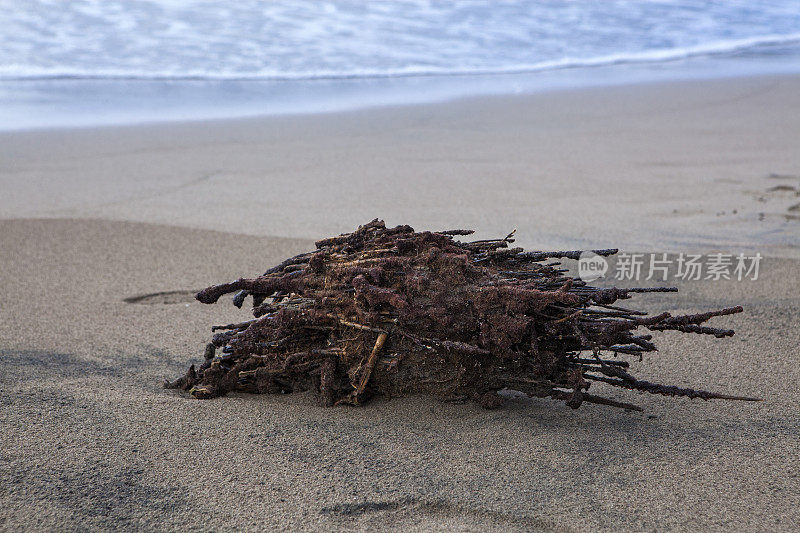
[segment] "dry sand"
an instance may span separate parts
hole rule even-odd
[[[793,218],[800,188],[800,78],[784,77],[597,89],[317,116],[172,125],[3,134],[0,140],[0,393],[0,529],[224,530],[228,529],[441,530],[674,530],[793,531],[800,527],[800,371],[796,352],[800,341],[800,221]],[[588,405],[574,412],[558,402],[514,398],[501,410],[437,403],[419,397],[376,401],[361,409],[319,407],[313,394],[265,397],[237,395],[202,403],[160,388],[161,379],[181,374],[191,359],[198,360],[212,324],[233,321],[245,315],[230,305],[204,306],[191,300],[191,291],[221,280],[254,274],[289,255],[310,248],[310,239],[348,229],[375,216],[424,228],[475,227],[495,236],[517,226],[524,246],[620,246],[646,251],[745,250],[766,254],[758,282],[685,282],[678,295],[636,298],[641,306],[677,311],[744,304],[746,313],[717,320],[738,330],[731,340],[660,334],[661,351],[632,366],[639,377],[767,398],[764,403],[702,402],[612,392],[646,408],[643,414]]]

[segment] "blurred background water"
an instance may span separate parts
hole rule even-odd
[[[471,95],[530,92],[536,90],[682,78],[800,72],[800,2],[796,0],[756,1],[619,0],[615,1],[407,1],[261,1],[213,2],[202,0],[0,0],[0,129],[7,129],[334,111],[366,106],[426,102]]]

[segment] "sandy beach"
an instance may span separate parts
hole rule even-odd
[[[800,373],[796,352],[800,341],[800,77],[785,76],[668,83],[575,90],[317,115],[116,127],[0,133],[0,432],[0,530],[165,530],[643,531],[793,531],[800,528]],[[193,300],[192,293],[210,284],[259,273],[286,257],[312,248],[315,239],[347,231],[376,217],[421,229],[476,228],[479,238],[502,236],[517,227],[520,245],[532,249],[621,248],[628,251],[760,253],[764,256],[758,281],[681,281],[678,294],[634,299],[645,310],[696,311],[742,304],[746,312],[714,322],[737,330],[735,337],[720,340],[660,333],[658,352],[631,366],[643,379],[766,398],[762,403],[705,402],[612,392],[608,395],[641,405],[643,414],[588,405],[574,411],[559,402],[514,397],[499,410],[434,402],[422,396],[375,401],[362,408],[321,408],[314,393],[279,396],[234,395],[203,402],[160,387],[163,379],[181,376],[190,362],[199,362],[212,324],[239,321],[248,315],[226,302],[207,307]]]

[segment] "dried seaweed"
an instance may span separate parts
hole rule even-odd
[[[188,390],[195,398],[214,398],[230,392],[275,393],[316,390],[325,405],[359,404],[375,395],[425,394],[449,401],[473,400],[488,408],[502,404],[501,390],[512,389],[533,396],[563,400],[573,409],[585,402],[639,410],[636,406],[587,393],[593,382],[656,394],[694,398],[756,400],[750,398],[657,384],[637,379],[628,373],[629,362],[618,357],[656,351],[651,335],[636,333],[641,329],[727,336],[734,332],[702,325],[713,317],[742,312],[741,307],[684,316],[652,315],[614,305],[636,293],[675,291],[671,288],[596,288],[569,276],[555,264],[543,262],[557,258],[579,258],[580,251],[530,252],[508,246],[514,242],[513,233],[501,239],[460,242],[455,238],[472,234],[471,230],[416,232],[406,225],[389,228],[377,219],[349,233],[316,242],[317,250],[290,258],[258,277],[208,287],[197,294],[198,301],[209,304],[233,292],[237,308],[252,296],[254,320],[214,327],[203,364],[165,387]],[[613,255],[617,250],[594,250],[597,255]]]

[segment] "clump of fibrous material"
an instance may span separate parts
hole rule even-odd
[[[416,232],[406,224],[389,229],[377,219],[350,233],[317,241],[315,250],[287,259],[258,277],[208,287],[197,294],[196,299],[209,305],[230,292],[238,308],[251,296],[254,319],[216,327],[202,365],[166,386],[186,390],[196,398],[214,398],[232,391],[256,393],[284,393],[317,390],[324,405],[359,404],[376,395],[424,394],[450,401],[473,400],[488,408],[503,402],[502,390],[522,391],[530,396],[555,398],[576,409],[584,402],[634,409],[640,408],[588,392],[593,383],[656,394],[694,398],[753,400],[748,398],[658,384],[637,379],[629,373],[629,362],[618,356],[640,357],[656,349],[649,332],[665,330],[727,338],[735,332],[703,325],[713,317],[742,312],[741,306],[692,315],[649,314],[617,305],[635,293],[675,291],[669,288],[596,288],[569,276],[553,259],[577,259],[581,252],[540,252],[511,247],[513,234],[501,239],[464,242],[457,239],[473,232],[466,230]],[[600,256],[613,255],[617,250],[593,250]]]

